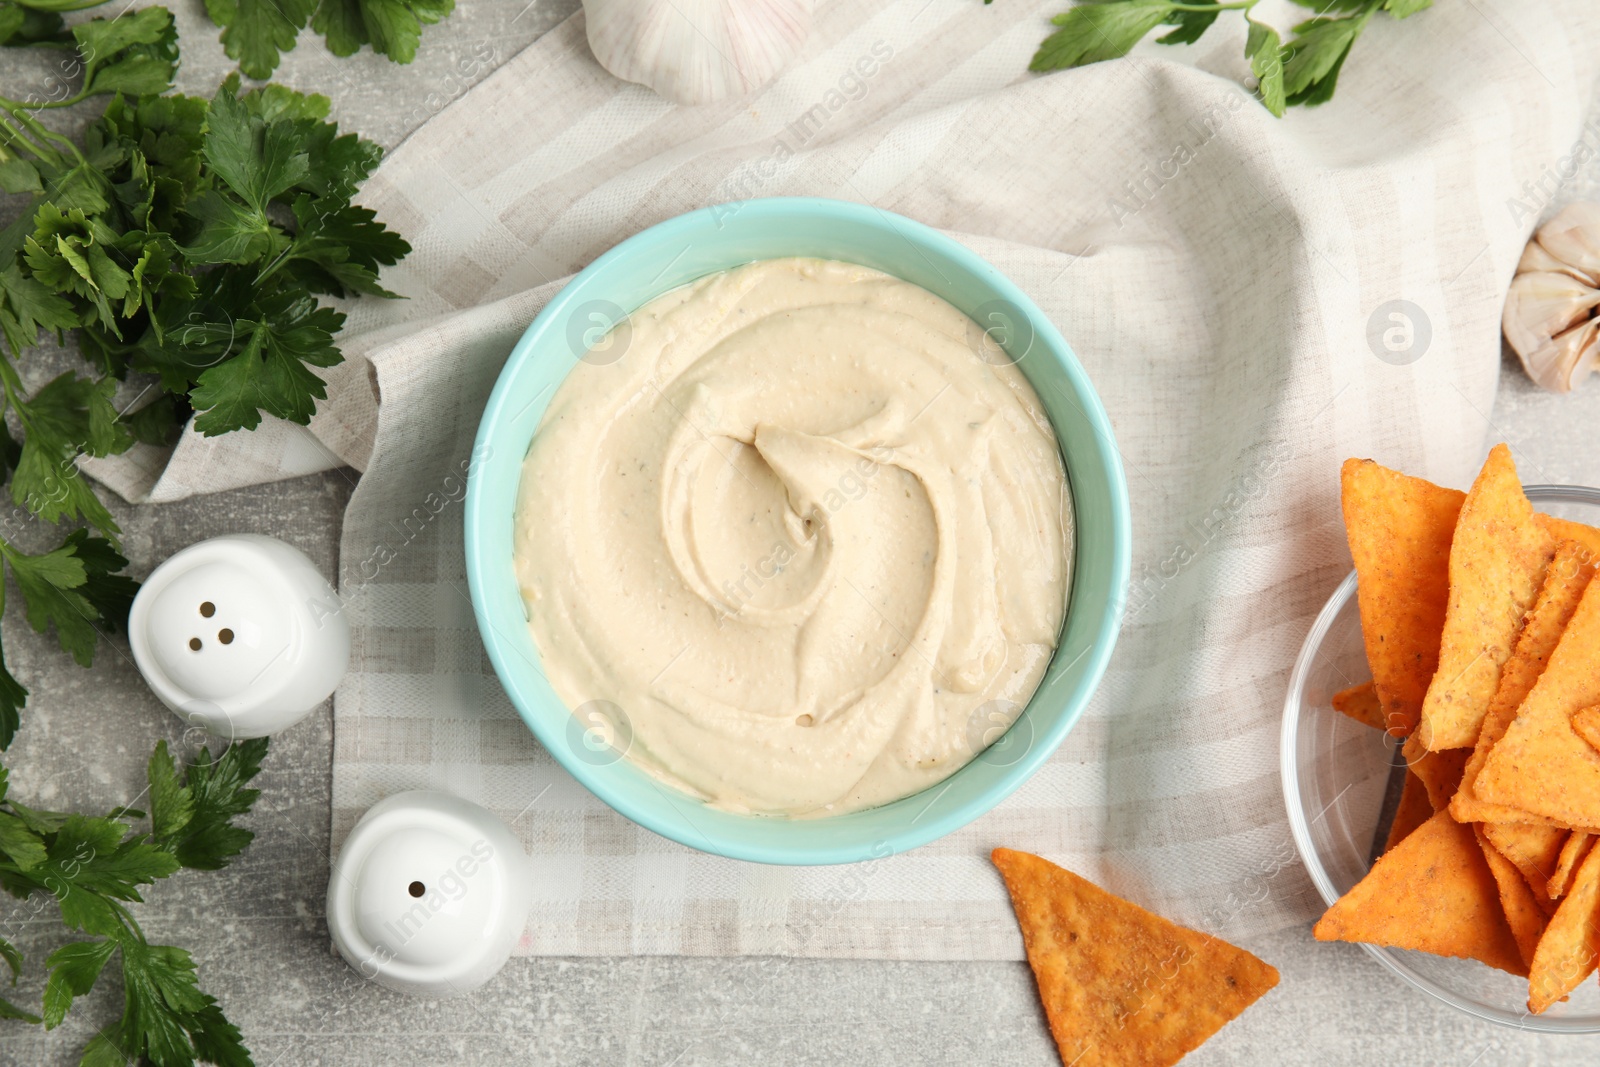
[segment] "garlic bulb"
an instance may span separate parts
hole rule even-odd
[[[1600,364],[1600,320],[1594,316],[1600,304],[1600,204],[1580,203],[1567,206],[1537,231],[1523,253],[1507,297],[1502,322],[1505,337],[1522,362],[1530,377],[1547,390],[1568,393]]]
[[[699,104],[750,93],[772,79],[797,52],[810,30],[813,0],[584,0],[587,35],[594,55],[603,67],[621,79],[646,85],[668,99],[685,104]]]

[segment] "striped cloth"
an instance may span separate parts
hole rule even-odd
[[[589,56],[581,14],[561,25],[423,127],[385,162],[363,199],[417,249],[385,282],[411,299],[354,307],[350,362],[312,430],[318,448],[366,470],[345,519],[340,589],[355,630],[353,669],[336,695],[333,812],[335,845],[368,805],[400,789],[440,786],[489,806],[511,824],[537,860],[537,897],[520,950],[548,954],[780,954],[941,959],[1020,959],[1022,949],[1002,885],[985,857],[998,844],[1040,853],[1178,920],[1233,937],[1308,919],[1313,899],[1286,830],[1276,745],[1287,673],[1312,617],[1349,565],[1338,514],[1337,464],[1356,454],[1462,486],[1484,453],[1500,360],[1497,315],[1526,235],[1560,189],[1600,66],[1600,12],[1590,0],[1485,0],[1443,4],[1403,24],[1380,18],[1360,42],[1331,105],[1276,121],[1243,93],[1242,31],[1227,15],[1202,44],[1177,52],[1142,45],[1132,58],[1041,78],[1023,73],[1057,3],[980,5],[972,0],[839,0],[821,5],[807,50],[781,78],[748,100],[687,110],[610,77]],[[568,275],[639,229],[702,205],[762,195],[805,194],[869,202],[950,231],[1027,290],[1073,344],[1108,406],[1131,484],[1136,540],[1131,612],[1109,675],[1081,723],[1048,765],[1002,806],[962,831],[907,854],[845,868],[782,869],[706,857],[634,827],[581,789],[526,732],[491,673],[474,629],[463,576],[460,501],[480,408],[515,338]],[[181,480],[198,460],[181,452],[164,477]]]

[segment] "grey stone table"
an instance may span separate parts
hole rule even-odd
[[[764,959],[606,958],[513,960],[491,984],[470,997],[437,1003],[411,999],[365,983],[331,953],[321,907],[328,877],[331,715],[327,707],[273,741],[250,826],[258,836],[249,850],[225,872],[179,875],[154,890],[138,914],[152,940],[189,946],[198,960],[203,983],[242,1029],[259,1065],[502,1063],[642,1065],[742,1064],[1056,1064],[1030,975],[1022,963],[906,963]],[[1283,970],[1281,987],[1185,1062],[1196,1066],[1388,1063],[1424,1067],[1594,1063],[1598,1039],[1538,1037],[1474,1023],[1386,976],[1354,945],[1314,945],[1306,928],[1248,944]],[[145,691],[122,643],[102,643],[92,672],[74,666],[10,612],[4,622],[5,655],[34,695],[6,761],[17,796],[47,807],[100,811],[135,800],[143,787],[143,765],[157,738],[181,745],[180,724]],[[576,0],[475,0],[426,34],[417,63],[401,68],[369,54],[338,61],[307,33],[280,70],[280,81],[333,96],[338,119],[389,147],[463,91],[457,61],[490,53],[501,63],[576,7]],[[229,532],[258,530],[298,544],[329,574],[335,573],[338,530],[355,474],[336,472],[164,506],[116,508],[135,575],[194,540]],[[1509,363],[1486,436],[1510,441],[1529,480],[1600,485],[1600,381],[1570,399],[1541,394]],[[92,1032],[120,1014],[120,996],[111,977],[55,1031],[0,1022],[0,1064],[71,1064]],[[0,901],[0,928],[30,959],[15,999],[36,1005],[43,983],[42,957],[62,939],[55,917],[33,922],[8,899]],[[228,66],[197,0],[178,0],[186,89],[208,92]],[[45,58],[0,55],[0,79],[12,95],[20,79],[43,79]]]

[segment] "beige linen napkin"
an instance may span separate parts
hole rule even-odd
[[[340,585],[355,632],[354,664],[335,701],[334,842],[372,802],[403,788],[444,787],[489,806],[513,825],[537,860],[538,895],[521,949],[536,953],[772,953],[903,958],[1020,958],[1022,945],[986,853],[997,844],[1039,852],[1183,922],[1234,935],[1306,919],[1313,903],[1284,822],[1277,740],[1287,673],[1312,616],[1349,566],[1336,504],[1339,461],[1357,454],[1462,486],[1484,451],[1499,364],[1498,309],[1524,239],[1551,195],[1523,183],[1560,168],[1578,139],[1600,52],[1600,11],[1588,0],[1446,2],[1402,24],[1379,18],[1359,43],[1331,105],[1276,121],[1240,90],[1242,34],[1223,31],[1182,56],[1145,45],[1132,58],[1041,78],[1023,71],[1057,4],[844,0],[821,4],[808,48],[784,75],[749,100],[685,109],[608,76],[589,56],[581,14],[560,26],[421,129],[386,161],[362,198],[417,249],[385,282],[411,299],[353,308],[349,363],[311,433],[283,428],[222,443],[262,468],[330,453],[366,470],[346,515]],[[1130,614],[1111,671],[1084,719],[1053,759],[1017,795],[966,829],[908,854],[849,868],[779,869],[704,856],[640,830],[600,805],[530,738],[487,666],[466,601],[461,541],[463,478],[481,406],[512,343],[565,277],[637,230],[698,206],[758,196],[805,194],[865,201],[951,231],[1027,290],[1072,343],[1110,410],[1130,482],[1136,537]],[[203,488],[227,465],[188,438],[153,490],[157,497]]]

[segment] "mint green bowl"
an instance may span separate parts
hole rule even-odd
[[[710,207],[670,219],[622,242],[581,271],[539,314],[512,351],[482,416],[466,503],[464,550],[475,615],[491,661],[514,706],[543,745],[573,776],[612,808],[649,830],[696,849],[738,859],[779,864],[833,864],[879,858],[923,845],[977,819],[1013,792],[1046,761],[1077,722],[1107,667],[1118,633],[1129,576],[1131,537],[1126,483],[1109,420],[1087,376],[1062,336],[1024,293],[975,253],[929,227],[869,206],[825,199],[771,198]],[[541,672],[513,571],[513,517],[523,460],[549,400],[596,331],[662,293],[706,275],[751,261],[795,256],[819,257],[863,264],[920,285],[986,325],[1031,381],[1049,415],[1063,450],[1077,521],[1071,597],[1058,649],[1037,693],[1003,738],[939,785],[886,806],[839,816],[804,820],[724,813],[657,781],[626,759],[599,760],[574,741],[576,721]]]

